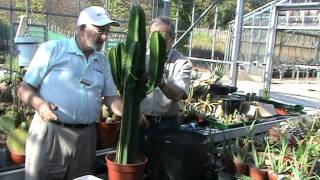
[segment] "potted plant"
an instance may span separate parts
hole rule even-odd
[[[10,153],[11,158],[14,164],[19,164],[24,163],[25,153],[25,147],[29,123],[27,120],[27,116],[28,110],[18,109],[14,106],[11,106],[11,110],[6,112],[3,116],[0,117],[0,130],[5,133],[7,138],[6,143],[8,149]]]
[[[140,114],[139,109],[141,100],[145,97],[147,91],[152,91],[159,83],[162,77],[163,73],[166,54],[166,43],[164,38],[159,32],[155,32],[151,35],[150,46],[150,60],[148,70],[148,80],[147,84],[144,82],[146,49],[146,42],[145,17],[143,9],[139,6],[133,6],[131,10],[128,33],[126,41],[126,44],[121,43],[116,47],[110,50],[109,55],[110,62],[113,78],[118,89],[123,98],[124,104],[119,139],[116,154],[110,154],[106,156],[109,180],[124,179],[128,180],[133,179],[141,179],[143,170],[148,158],[144,156],[138,156],[138,146],[139,120]]]
[[[254,164],[249,166],[250,170],[249,169],[250,175],[254,180],[267,180],[268,178],[268,171],[266,167],[265,162],[266,157],[267,149],[262,153],[258,153],[254,144],[253,142],[252,145],[252,149],[251,153],[253,162]]]
[[[268,174],[269,180],[275,180],[279,178],[281,176],[285,176],[285,174],[290,168],[291,167],[287,164],[289,160],[284,159],[287,152],[288,143],[285,137],[281,136],[280,139],[280,149],[271,149],[270,145],[268,141],[266,141],[266,145],[268,158],[270,162],[271,168],[272,169],[268,171]],[[277,150],[279,154],[275,155],[275,153]]]
[[[249,167],[247,163],[248,157],[248,146],[243,144],[243,146],[240,145],[239,140],[237,137],[235,143],[234,147],[233,156],[235,167],[236,172],[239,174],[245,175],[249,175]]]
[[[302,155],[299,156],[299,151],[294,149],[293,150],[293,163],[291,167],[292,175],[293,175],[293,179],[298,180],[302,180],[311,178],[314,174],[315,167],[317,163],[317,160],[313,159],[311,159],[309,155],[310,151],[309,147],[307,144],[306,146],[302,154]]]
[[[8,134],[6,142],[9,150],[11,159],[14,164],[23,164],[25,161],[25,151],[26,141],[28,133],[27,131],[23,129],[17,128],[16,130],[15,128],[12,132]]]
[[[115,147],[118,139],[120,128],[121,122],[119,117],[109,111],[109,110],[104,104],[102,107],[102,112],[100,120],[96,123],[97,127],[97,149],[103,149]]]

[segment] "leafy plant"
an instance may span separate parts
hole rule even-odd
[[[214,84],[219,82],[223,76],[224,74],[224,68],[225,68],[223,63],[213,63],[215,64],[211,64],[210,70],[209,68],[211,74],[210,81],[211,85],[212,83]]]
[[[7,146],[10,152],[14,153],[18,155],[25,155],[25,151],[26,141],[28,133],[26,130],[21,129],[17,128],[19,129],[15,129],[10,133],[8,134],[7,141]]]
[[[276,148],[271,149],[271,147],[268,141],[266,141],[266,146],[269,160],[271,161],[271,168],[275,173],[280,174],[287,172],[290,168],[288,165],[288,160],[285,160],[286,150],[287,152],[288,143],[286,139],[282,136],[281,135],[280,142],[281,146],[280,149],[276,149]],[[278,152],[277,156],[275,156],[275,153]]]
[[[216,107],[217,103],[212,103],[211,100],[211,95],[208,93],[206,96],[206,100],[204,101],[200,99],[199,100],[197,103],[194,103],[194,110],[195,108],[198,112],[207,114],[211,114],[215,112]]]
[[[306,148],[302,155],[300,157],[298,156],[299,152],[294,150],[293,151],[293,165],[291,166],[291,170],[295,178],[300,180],[309,179],[312,175],[314,171],[317,162],[316,160],[312,160],[309,156],[309,146],[306,146]]]
[[[258,154],[256,150],[256,148],[253,142],[252,145],[252,149],[251,154],[252,152],[252,158],[254,163],[257,168],[261,168],[265,166],[265,162],[267,151],[267,149],[265,149],[265,150],[262,154],[260,153]]]
[[[247,161],[248,157],[248,146],[245,145],[241,146],[238,138],[237,137],[235,143],[234,147],[233,156],[235,161],[237,161],[241,163],[245,163]]]
[[[145,70],[146,44],[145,15],[143,9],[139,6],[132,6],[129,22],[129,27],[126,44],[121,43],[116,47],[111,49],[109,55],[110,63],[113,77],[116,85],[120,93],[123,97],[124,103],[124,107],[120,132],[119,141],[117,146],[116,163],[124,164],[135,163],[137,159],[137,151],[139,127],[138,128],[139,116],[139,111],[140,103],[145,96],[147,91],[151,91],[155,89],[162,78],[166,54],[166,42],[160,32],[156,32],[152,33],[150,43],[150,60],[148,70],[148,80],[147,84],[144,83],[145,75],[144,77]]]

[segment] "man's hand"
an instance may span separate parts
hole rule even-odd
[[[47,102],[46,102],[42,104],[38,107],[37,111],[39,115],[40,115],[43,120],[48,121],[53,121],[57,120],[57,116],[56,115],[53,111],[57,110],[58,108],[58,107],[51,103]]]
[[[144,114],[141,114],[140,117],[139,121],[139,125],[141,128],[148,129],[150,128],[150,123]]]

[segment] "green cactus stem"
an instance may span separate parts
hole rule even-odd
[[[128,35],[126,40],[126,44],[120,44],[116,47],[110,50],[109,57],[111,68],[115,83],[124,101],[124,107],[120,132],[119,141],[117,146],[116,163],[125,164],[135,163],[137,159],[137,150],[139,130],[139,111],[140,103],[146,95],[147,90],[153,90],[161,79],[163,73],[165,58],[166,42],[162,35],[158,31],[152,34],[150,50],[151,51],[148,77],[149,75],[148,86],[143,82],[145,72],[146,48],[146,42],[145,17],[143,9],[139,6],[133,6],[130,14]]]

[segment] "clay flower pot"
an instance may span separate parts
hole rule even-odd
[[[223,156],[221,156],[221,162],[222,164],[225,168],[226,172],[227,172],[232,175],[236,174],[235,173],[235,165],[233,159],[229,157]]]
[[[278,180],[279,175],[275,172],[273,170],[269,170],[268,172],[268,176],[269,180]]]
[[[13,163],[14,164],[18,165],[19,164],[23,164],[25,161],[25,155],[23,155],[15,154],[14,152],[10,152],[10,156]]]
[[[250,170],[249,168],[250,177],[255,180],[268,180],[268,170],[266,169],[262,169],[258,168],[253,165],[251,165],[249,166]]]
[[[235,169],[235,171],[239,174],[245,175],[248,176],[249,174],[249,168],[248,164],[237,161],[234,161]]]
[[[104,149],[108,148],[115,147],[117,142],[121,124],[121,121],[110,122],[112,123],[99,122],[97,125],[97,149]]]
[[[279,115],[288,115],[289,114],[288,110],[287,110],[283,108],[276,108],[276,113]]]
[[[106,162],[108,173],[108,179],[111,180],[141,180],[143,175],[143,172],[145,168],[145,166],[148,160],[146,156],[140,155],[138,159],[140,160],[137,163],[133,164],[118,164],[114,162],[114,159],[116,154],[114,153],[112,153],[106,156]]]

